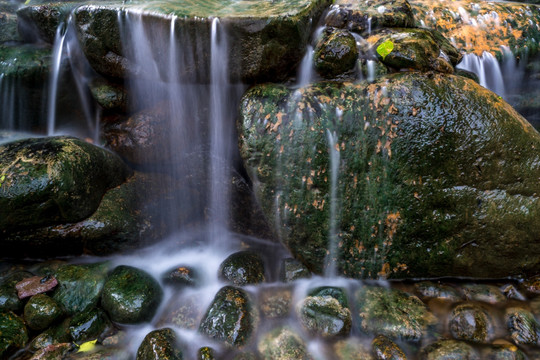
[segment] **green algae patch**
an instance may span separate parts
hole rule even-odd
[[[262,85],[251,88],[242,99],[239,126],[241,154],[263,209],[294,256],[314,272],[322,273],[329,246],[331,188],[329,134],[335,139],[334,147],[339,156],[336,190],[338,200],[336,253],[333,260],[340,274],[353,277],[471,276],[476,277],[506,276],[538,273],[540,225],[536,219],[540,210],[538,178],[540,174],[540,135],[504,101],[471,80],[451,75],[412,72],[384,76],[372,84],[318,83],[298,90],[290,90],[280,85]]]
[[[1,311],[0,314],[0,358],[9,358],[9,356],[17,350],[23,348],[28,341],[28,332],[22,319],[15,315],[14,313]]]
[[[124,181],[130,172],[118,156],[106,150],[77,139],[68,137],[51,137],[26,139],[0,145],[0,176],[5,176],[0,189],[0,231],[35,227],[65,222],[76,222],[90,216],[98,207],[103,195],[108,189],[118,185]]]

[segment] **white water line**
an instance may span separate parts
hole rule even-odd
[[[297,86],[301,88],[306,86],[312,81],[313,77],[313,64],[314,50],[312,45],[308,45],[304,56],[301,62],[298,73],[297,78]]]
[[[473,72],[478,76],[480,85],[494,92],[505,99],[506,94],[504,82],[501,68],[496,58],[490,52],[483,52],[482,56],[480,57],[475,54],[469,53],[464,55],[462,61],[457,66],[457,68]]]
[[[51,69],[51,74],[49,78],[49,92],[48,103],[47,126],[47,135],[51,136],[55,133],[56,111],[56,104],[59,81],[59,76],[62,57],[62,54],[64,50],[64,44],[66,35],[64,23],[57,28],[54,42]]]

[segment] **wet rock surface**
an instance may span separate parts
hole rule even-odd
[[[49,327],[63,312],[58,303],[49,296],[43,294],[39,294],[32,297],[27,303],[24,308],[24,318],[28,327],[34,330],[43,330]]]
[[[450,317],[449,324],[450,332],[455,339],[465,340],[474,342],[487,343],[492,337],[494,333],[494,325],[491,317],[486,310],[479,306],[468,304],[463,304],[454,308]]]
[[[264,271],[264,263],[262,258],[259,254],[249,251],[241,251],[233,254],[226,258],[222,263],[219,270],[220,278],[231,283],[236,286],[240,286],[250,284],[254,284],[264,282],[265,278]]]
[[[136,360],[183,360],[182,352],[178,347],[176,343],[177,340],[176,335],[172,329],[168,328],[155,330],[146,335],[137,352]]]
[[[303,340],[292,330],[288,328],[278,328],[264,335],[258,344],[257,348],[263,359],[268,360],[291,360],[295,359],[304,360],[310,360],[313,358],[309,354]]]
[[[314,64],[317,71],[323,77],[332,79],[339,75],[353,70],[356,64],[358,56],[358,50],[354,36],[345,30],[334,30],[330,29],[325,31],[319,40],[315,49],[315,57]]]
[[[349,334],[352,324],[352,317],[349,309],[345,307],[335,298],[327,295],[328,296],[310,296],[305,298],[298,306],[297,310],[300,322],[309,333],[324,337],[345,336]]]

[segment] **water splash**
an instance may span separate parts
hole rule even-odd
[[[314,72],[313,66],[314,50],[312,45],[308,45],[304,56],[302,60],[298,71],[297,80],[297,87],[304,87],[308,85],[312,81]]]

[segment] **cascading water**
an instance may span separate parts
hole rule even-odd
[[[339,206],[338,187],[339,173],[340,157],[339,140],[338,135],[335,130],[327,129],[327,136],[329,156],[330,162],[329,166],[330,176],[330,211],[328,244],[328,251],[325,270],[325,276],[332,278],[337,277],[337,264],[338,254],[337,252],[339,215],[338,212]],[[336,113],[337,121],[342,121],[342,111],[336,108]]]
[[[457,67],[461,69],[473,72],[478,76],[481,85],[494,92],[504,98],[506,97],[505,84],[500,66],[495,56],[488,52],[484,52],[480,57],[475,54],[465,54],[461,62]]]

